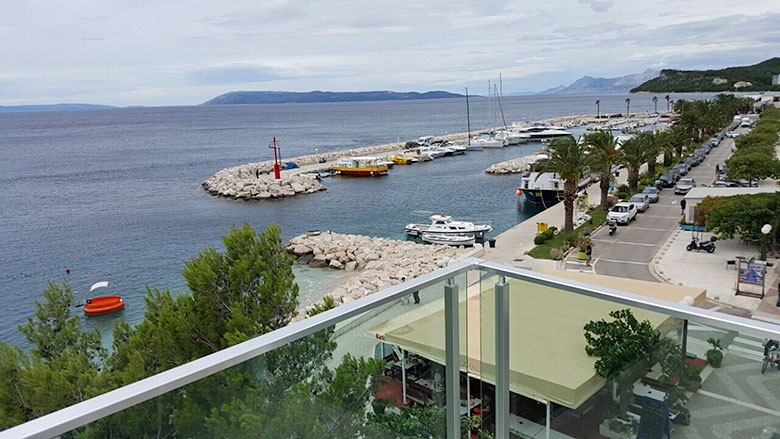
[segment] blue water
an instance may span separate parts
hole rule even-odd
[[[402,227],[409,222],[424,222],[431,213],[443,212],[464,220],[491,221],[496,235],[536,213],[538,209],[518,202],[516,176],[489,176],[483,173],[489,165],[539,150],[539,144],[487,150],[405,167],[396,166],[387,177],[362,179],[336,177],[323,181],[328,191],[294,198],[260,202],[238,202],[210,197],[199,185],[221,168],[273,158],[267,144],[276,135],[285,157],[379,144],[424,136],[466,131],[466,119],[463,99],[419,101],[233,106],[137,108],[0,114],[0,340],[23,345],[23,339],[16,329],[33,311],[49,281],[60,282],[69,268],[71,286],[84,293],[92,282],[109,280],[128,303],[123,317],[133,323],[143,318],[145,286],[179,292],[187,290],[180,273],[184,263],[205,246],[221,246],[220,235],[246,221],[259,230],[273,222],[280,223],[285,240],[311,229],[403,238]],[[534,120],[570,114],[594,113],[596,99],[600,99],[602,113],[625,111],[625,95],[592,96],[534,96],[506,98],[503,103],[507,122]],[[330,270],[295,267],[302,287],[302,300],[312,296],[323,282],[334,282],[342,273]],[[472,129],[486,127],[487,100],[471,99]],[[631,111],[653,110],[652,95],[631,95]],[[110,328],[115,316],[88,319],[87,327]]]

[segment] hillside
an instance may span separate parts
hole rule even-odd
[[[322,91],[300,92],[266,91],[236,91],[220,95],[202,104],[203,105],[259,104],[298,103],[347,102],[402,100],[437,99],[442,98],[456,98],[465,97],[463,95],[440,91],[434,91],[422,93],[414,92],[371,91],[363,92],[326,92]]]
[[[649,69],[642,73],[612,78],[597,78],[585,76],[577,80],[567,87],[565,86],[560,86],[543,91],[539,94],[572,94],[576,93],[581,94],[606,93],[624,93],[652,78],[658,76],[658,72]]]
[[[772,75],[780,74],[780,58],[776,57],[751,66],[733,67],[717,70],[689,71],[666,69],[661,71],[658,77],[648,81],[631,90],[631,92],[650,92],[659,93],[682,92],[708,92],[780,90],[780,86],[771,86]],[[740,86],[745,83],[750,83],[750,85]]]
[[[23,105],[13,106],[0,106],[0,112],[15,112],[38,111],[49,111],[72,110],[85,110],[96,109],[117,108],[110,106],[103,105],[83,104],[76,103],[74,104],[62,103],[60,104]]]

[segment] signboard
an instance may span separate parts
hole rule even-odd
[[[763,298],[766,278],[766,261],[748,261],[740,259],[737,268],[737,277],[736,294],[759,298]],[[756,291],[756,288],[751,286],[756,286],[760,287],[760,292]],[[741,287],[750,286],[748,291]]]
[[[670,439],[669,410],[669,406],[667,402],[647,397],[643,398],[641,417],[637,435],[637,439],[661,439],[665,436]]]

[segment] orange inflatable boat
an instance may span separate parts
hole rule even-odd
[[[112,295],[110,296],[104,296],[87,299],[87,302],[84,307],[84,313],[88,315],[100,315],[118,311],[124,308],[125,304],[119,295]]]

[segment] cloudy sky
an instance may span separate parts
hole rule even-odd
[[[483,1],[287,0],[214,1],[146,0],[0,0],[0,105],[76,102],[116,105],[191,105],[232,90],[346,91],[367,90],[422,91],[441,89],[461,93],[465,85],[479,94],[489,80],[503,74],[505,92],[536,91],[571,82],[584,75],[610,77],[663,68],[703,69],[755,63],[780,54],[780,1],[772,0],[737,2],[730,0],[613,0]]]

